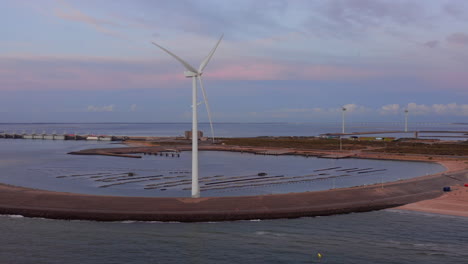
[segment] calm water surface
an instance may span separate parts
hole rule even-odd
[[[468,218],[442,216],[391,210],[374,212],[309,218],[255,221],[243,221],[212,223],[165,223],[123,222],[107,223],[84,221],[67,221],[11,217],[5,216],[0,217],[1,247],[0,262],[7,263],[194,263],[338,263],[374,264],[407,263],[435,264],[444,263],[465,263],[468,256]],[[318,251],[324,256],[320,262],[317,256]]]
[[[19,139],[0,139],[0,167],[2,171],[0,175],[0,182],[27,187],[49,190],[91,194],[139,196],[189,197],[191,184],[191,152],[181,152],[180,157],[164,156],[145,155],[140,159],[102,156],[76,155],[69,155],[68,152],[85,148],[114,147],[122,145],[105,142],[38,140]],[[199,156],[200,162],[200,185],[203,196],[235,196],[314,191],[363,185],[393,181],[441,172],[445,169],[440,165],[431,163],[353,159],[324,159],[295,156],[270,156],[231,152],[209,151],[202,151]]]

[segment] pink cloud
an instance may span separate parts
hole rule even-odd
[[[173,87],[185,80],[181,72],[168,73],[163,71],[158,71],[158,64],[147,64],[148,70],[143,71],[127,70],[132,68],[132,65],[145,62],[119,60],[119,61],[94,59],[94,61],[89,58],[85,60],[58,60],[54,58],[47,58],[43,57],[37,58],[31,57],[29,60],[24,57],[20,59],[0,59],[0,90],[112,90],[142,88],[154,87],[159,89],[167,87]],[[90,63],[93,67],[88,67],[79,65],[86,62]],[[150,70],[154,66],[154,71]]]
[[[0,83],[2,90],[17,89],[31,90],[38,89],[67,89],[90,90],[113,90],[152,87],[156,88],[173,87],[189,81],[184,78],[182,71],[176,67],[168,68],[167,63],[163,61],[153,62],[141,60],[116,60],[100,58],[62,59],[42,57],[31,57],[23,56],[18,59],[0,59],[0,65],[4,65],[6,70],[1,70],[0,73],[3,77]],[[300,65],[267,61],[242,60],[242,62],[222,62],[206,70],[205,77],[214,80],[321,80],[369,78],[379,75],[372,71],[323,65]]]
[[[454,44],[458,45],[467,46],[468,44],[468,34],[464,33],[453,33],[447,37],[447,41]]]
[[[322,80],[345,79],[350,79],[371,78],[379,76],[383,76],[384,74],[375,70],[370,70],[348,67],[344,67],[324,65],[315,65],[313,66],[308,66],[302,70],[302,75],[307,77],[307,79],[316,80]]]
[[[466,91],[468,84],[468,71],[462,71],[458,70],[436,71],[432,71],[421,74],[421,78],[428,81],[434,85],[440,87],[440,89]]]
[[[296,63],[295,64],[275,61],[263,61],[256,59],[244,59],[241,61],[235,61],[226,63],[215,69],[209,69],[205,74],[211,78],[229,80],[298,80],[328,80],[350,78],[370,78],[384,75],[376,70],[370,70],[347,67],[324,65],[311,65]]]
[[[223,65],[215,69],[211,69],[206,71],[205,75],[209,76],[209,78],[226,80],[268,80],[281,79],[285,72],[286,68],[276,63],[263,63],[259,62],[255,63],[239,64],[233,64]]]
[[[17,57],[0,57],[0,90],[39,90],[43,89],[96,90],[111,90],[145,88],[159,89],[179,87],[190,82],[183,75],[183,68],[175,62],[168,60],[119,59],[109,58],[77,57],[62,58],[52,57],[38,57],[22,55]],[[468,74],[460,70],[450,70],[438,71],[419,69],[400,69],[380,67],[378,65],[373,68],[329,65],[318,65],[277,61],[253,58],[242,58],[231,61],[216,61],[205,70],[204,77],[208,80],[228,81],[233,80],[315,80],[338,81],[349,80],[362,81],[371,79],[408,78],[425,81],[429,84],[423,89],[437,89],[441,87],[452,90],[465,89],[468,82]]]
[[[66,20],[84,23],[93,27],[97,31],[101,33],[115,37],[121,38],[125,38],[124,36],[117,32],[113,30],[107,28],[104,26],[117,26],[119,25],[109,20],[99,19],[93,17],[84,13],[77,9],[73,7],[68,3],[63,0],[59,2],[62,4],[62,8],[56,8],[54,11],[54,15],[59,18]]]

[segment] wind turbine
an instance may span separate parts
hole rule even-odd
[[[405,132],[408,132],[408,113],[409,113],[408,109],[405,109],[404,114],[405,112]]]
[[[342,134],[346,133],[345,132],[345,113],[347,109],[344,107],[342,107]]]
[[[198,70],[176,55],[163,47],[154,42],[151,43],[158,47],[170,55],[182,64],[185,68],[184,75],[188,78],[192,78],[192,198],[196,198],[200,197],[200,191],[198,177],[198,125],[197,108],[198,104],[197,93],[197,79],[199,81],[206,108],[211,130],[212,138],[214,143],[214,133],[211,116],[206,94],[201,77],[205,68],[216,50],[223,37],[222,34],[219,40],[206,57],[201,63]]]

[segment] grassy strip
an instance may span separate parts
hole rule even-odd
[[[369,150],[377,152],[416,154],[441,155],[445,155],[468,156],[468,142],[440,143],[401,142],[397,141],[388,142],[378,141],[363,141],[343,139],[342,144],[344,150]],[[304,138],[284,137],[273,137],[263,138],[228,138],[222,139],[222,142],[227,145],[240,146],[284,148],[291,148],[315,150],[339,150],[339,139]]]

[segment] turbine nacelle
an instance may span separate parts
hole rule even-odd
[[[198,77],[201,76],[201,73],[197,73],[190,71],[184,71],[184,73],[185,77],[190,78],[194,77]]]
[[[198,78],[207,111],[209,121],[212,134],[212,138],[214,143],[214,133],[210,111],[205,90],[203,86],[203,82],[201,77],[205,68],[214,54],[224,35],[221,36],[215,45],[204,59],[199,66],[198,70],[187,62],[170,51],[169,50],[154,42],[151,43],[167,53],[178,61],[183,65],[186,70],[183,75],[187,78],[195,78],[195,82]]]

